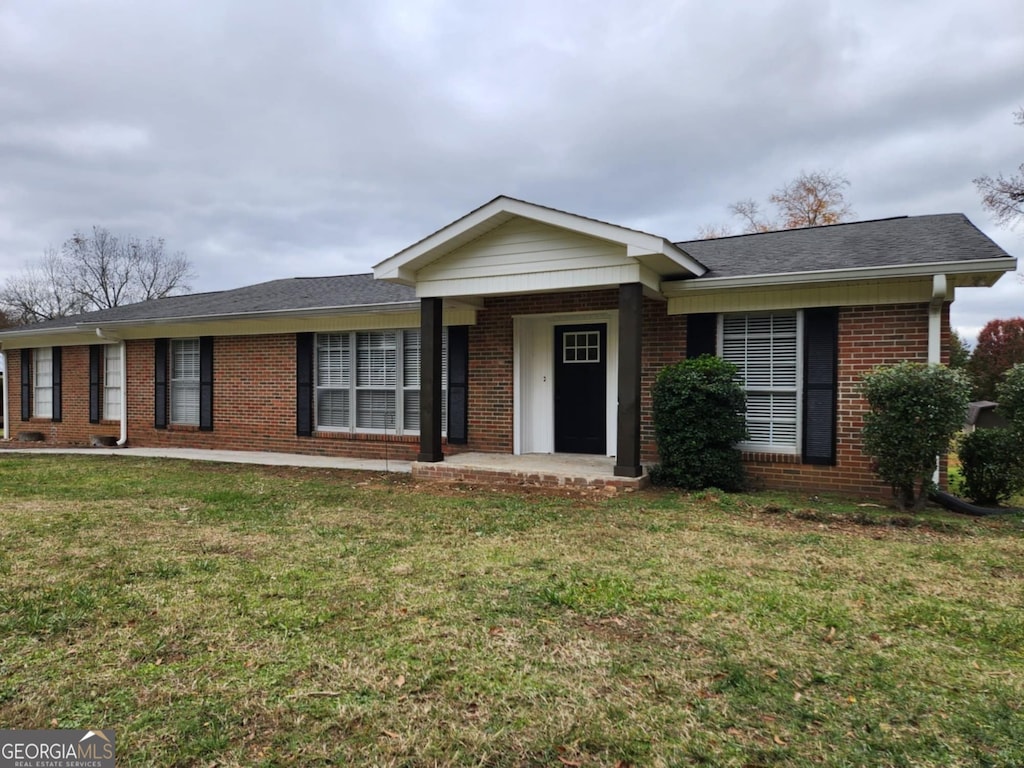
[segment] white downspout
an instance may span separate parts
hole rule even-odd
[[[942,344],[942,329],[941,322],[943,305],[947,295],[947,281],[945,275],[934,275],[932,297],[929,307],[928,330],[928,364],[937,364],[941,362]]]
[[[123,447],[127,441],[127,382],[126,359],[126,345],[123,339],[105,333],[102,328],[96,327],[96,336],[107,341],[116,341],[119,347],[120,369],[122,378],[121,385],[120,435],[115,444],[119,447]]]
[[[928,363],[932,365],[941,363],[942,343],[942,326],[941,322],[943,305],[947,295],[947,281],[945,275],[933,275],[933,283],[932,298],[929,305],[928,326]],[[937,485],[939,481],[940,473],[939,469],[941,457],[936,456],[936,468],[932,478],[933,482]]]
[[[3,424],[3,440],[6,441],[10,439],[9,432],[9,420],[8,415],[9,411],[8,378],[9,380],[8,363],[8,353],[4,349],[0,354],[2,354],[3,360],[2,394]]]
[[[122,378],[121,385],[121,403],[120,426],[120,435],[116,445],[122,448],[126,443],[128,438],[127,429],[128,416],[127,407],[127,381],[126,358],[126,343],[122,339],[119,343],[120,369]]]

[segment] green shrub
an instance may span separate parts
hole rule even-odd
[[[1024,489],[1024,364],[1017,364],[1003,374],[997,387],[998,411],[1004,414],[1009,424],[1008,428],[980,429],[964,436],[960,441],[959,452],[963,473],[961,489],[966,496],[980,504],[998,504],[1008,500]]]
[[[997,387],[998,411],[1004,414],[1013,428],[1020,432],[1024,433],[1024,363],[1020,363],[1007,370],[1002,377]]]
[[[936,456],[946,453],[952,438],[962,426],[970,394],[970,386],[963,375],[944,366],[904,362],[896,365],[879,367],[864,376],[860,390],[868,401],[869,409],[864,418],[864,451],[874,459],[876,473],[892,487],[894,496],[902,510],[909,508],[917,510],[924,506],[936,466]]]
[[[746,437],[745,412],[745,394],[736,380],[737,366],[710,355],[669,365],[660,372],[652,391],[654,424],[661,464],[652,470],[652,479],[657,483],[692,489],[715,487],[728,491],[743,489],[744,477],[740,451],[733,446]]]
[[[991,505],[1006,501],[1024,489],[1024,448],[1019,431],[1001,428],[976,429],[960,439],[958,452],[963,474],[960,488],[967,497],[980,504]]]

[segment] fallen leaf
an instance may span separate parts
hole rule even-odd
[[[786,746],[786,742],[777,735],[774,735],[773,738],[774,743],[781,746]]]
[[[580,761],[576,761],[570,760],[559,756],[559,760],[563,765],[572,767],[577,768],[582,765]]]
[[[399,734],[391,731],[386,730],[382,730],[382,733],[387,736],[391,738],[395,739],[399,738]]]
[[[830,627],[827,635],[823,638],[824,642],[832,643],[836,635],[836,627]]]
[[[798,702],[802,699],[802,695],[799,691],[794,693],[793,700],[794,702]]]
[[[503,633],[504,629],[499,626],[491,626],[487,632],[492,636],[498,635]]]
[[[397,687],[401,687],[405,684],[406,680],[404,676],[400,674],[394,681],[394,685]]]

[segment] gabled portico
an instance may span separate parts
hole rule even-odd
[[[515,435],[512,453],[580,452],[615,456],[615,475],[637,478],[643,471],[640,460],[641,366],[644,297],[662,300],[661,282],[701,276],[707,269],[665,238],[505,197],[499,197],[374,267],[375,278],[414,287],[421,303],[422,356],[420,462],[443,462],[441,427],[441,302],[446,299],[472,303],[486,313],[488,300],[546,294],[574,295],[614,290],[615,302],[601,311],[519,312],[505,329],[515,366],[512,402]],[[471,374],[466,386],[475,387]]]

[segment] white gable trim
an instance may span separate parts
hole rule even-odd
[[[627,257],[664,276],[684,274],[699,276],[707,272],[705,267],[665,238],[553,209],[509,197],[501,196],[376,265],[373,270],[375,278],[412,286],[417,284],[417,272],[430,263],[516,217],[524,218],[623,246]]]

